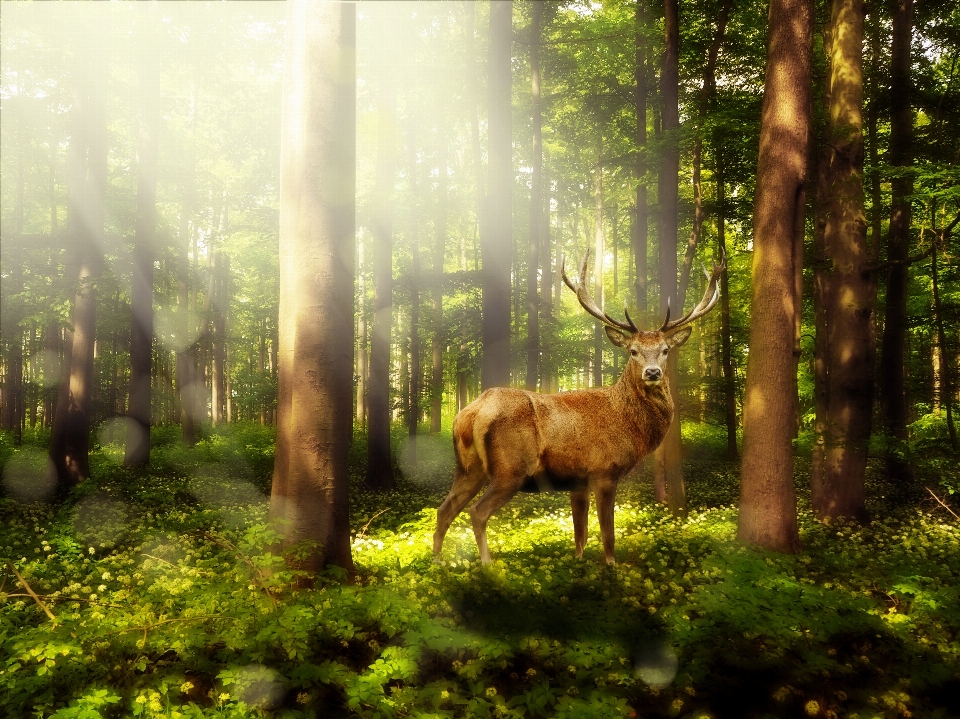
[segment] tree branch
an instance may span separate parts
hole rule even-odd
[[[861,270],[862,274],[867,274],[880,271],[898,266],[908,266],[927,258],[932,254],[934,245],[931,244],[929,248],[921,254],[901,260],[893,260],[865,267]]]
[[[56,621],[56,617],[43,601],[40,598],[11,562],[7,561],[7,566],[15,575],[22,585],[37,604],[46,614],[51,621]]]

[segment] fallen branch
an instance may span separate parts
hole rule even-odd
[[[926,487],[927,490],[935,500],[955,518],[960,521],[960,516],[928,487]]]
[[[37,604],[46,614],[51,621],[56,621],[56,617],[35,592],[29,584],[18,571],[12,563],[8,561],[6,564],[10,568],[17,578]]]
[[[375,519],[386,512],[392,508],[386,508],[373,515],[365,525],[361,529],[356,536],[355,539],[360,539],[364,537],[367,530]]]

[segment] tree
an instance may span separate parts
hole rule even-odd
[[[801,305],[795,278],[802,261],[802,237],[810,114],[811,51],[813,9],[811,0],[772,0],[770,7],[767,52],[754,215],[750,347],[743,414],[744,433],[738,539],[776,551],[791,552],[799,550],[791,441],[795,433],[796,396],[795,324]]]
[[[677,292],[678,180],[679,170],[679,24],[677,0],[664,0],[665,53],[661,78],[661,90],[663,102],[663,120],[664,146],[658,178],[658,220],[660,303],[661,316],[666,315],[671,304],[676,304],[675,311],[682,311],[683,299]],[[655,491],[658,501],[664,501],[676,516],[686,511],[686,495],[681,463],[681,441],[679,412],[674,417],[666,436],[654,455]],[[677,353],[671,353],[667,371],[674,404],[679,405],[678,387],[679,383]]]
[[[157,214],[156,208],[157,160],[160,124],[160,82],[159,49],[156,36],[158,22],[155,15],[156,5],[151,3],[152,12],[143,12],[145,27],[142,39],[139,78],[141,90],[141,115],[138,157],[137,218],[133,273],[131,280],[131,314],[129,418],[126,441],[125,462],[128,466],[145,466],[150,460],[151,392],[153,337],[153,293]]]
[[[89,443],[97,305],[97,281],[103,266],[104,218],[107,179],[106,66],[105,47],[95,42],[91,16],[85,13],[81,19],[79,79],[75,101],[77,124],[71,142],[71,162],[69,182],[68,235],[73,244],[68,250],[70,258],[65,265],[65,275],[77,287],[73,302],[72,330],[67,333],[63,375],[50,443],[50,458],[57,475],[57,491],[61,496],[72,487],[89,477]]]
[[[277,445],[270,511],[286,546],[303,539],[319,543],[301,565],[312,571],[332,564],[352,571],[349,529],[347,455],[352,429],[352,403],[355,203],[356,69],[355,39],[356,9],[351,3],[317,3],[295,0],[287,6],[287,55],[284,87],[281,182],[281,221],[280,390]]]
[[[863,174],[864,153],[862,108],[863,92],[862,54],[864,9],[862,0],[833,0],[828,45],[827,124],[818,171],[816,231],[820,250],[815,264],[816,364],[816,433],[811,480],[813,509],[819,518],[851,517],[862,521],[866,519],[864,484],[872,415],[875,348],[875,275],[867,270],[866,221],[864,203]]]
[[[510,385],[510,321],[512,234],[512,190],[513,186],[511,120],[512,0],[490,3],[490,19],[488,67],[488,188],[481,216],[483,332],[482,387],[486,388]]]
[[[911,46],[913,15],[913,0],[897,0],[894,7],[892,49],[890,72],[890,102],[891,112],[890,135],[890,164],[899,170],[892,180],[891,218],[888,239],[888,257],[890,264],[886,281],[884,326],[879,369],[880,382],[880,401],[887,441],[902,443],[907,439],[907,413],[904,364],[907,327],[907,301],[908,259],[912,213],[910,196],[913,192],[913,179],[908,168],[913,162],[913,115],[911,107]],[[894,481],[904,481],[910,477],[909,467],[891,447],[887,450],[887,472]]]
[[[646,35],[645,0],[636,0],[634,27],[635,49],[635,64],[634,68],[637,146],[637,167],[636,208],[632,235],[635,266],[635,291],[638,316],[646,320],[648,311],[647,304],[647,189],[646,182],[647,124],[647,98]]]
[[[393,249],[392,210],[396,157],[396,88],[390,70],[390,18],[385,16],[380,24],[381,46],[377,101],[378,115],[376,172],[374,194],[372,228],[373,242],[371,250],[374,292],[370,358],[369,364],[368,415],[368,450],[365,486],[372,491],[390,490],[395,486],[390,441],[390,345],[393,309],[393,284],[392,267]]]
[[[529,233],[527,258],[527,353],[525,386],[528,391],[535,391],[538,383],[540,352],[540,336],[538,284],[538,271],[540,263],[540,252],[541,216],[543,209],[543,186],[542,179],[543,161],[542,138],[542,116],[540,102],[540,75],[539,48],[541,40],[541,2],[532,2],[531,8],[530,43],[532,146],[532,173],[529,218]]]

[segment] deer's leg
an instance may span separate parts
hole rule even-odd
[[[582,556],[587,538],[587,524],[590,499],[590,495],[588,490],[581,491],[571,491],[571,503],[573,519],[575,539],[575,554],[578,558]]]
[[[438,560],[441,554],[444,537],[451,523],[469,502],[481,489],[486,477],[482,471],[476,471],[471,474],[464,471],[457,467],[452,489],[438,510],[437,517],[437,526],[434,536],[434,558]]]
[[[601,538],[607,565],[615,563],[614,550],[614,508],[616,488],[616,484],[603,482],[597,485],[595,490],[598,518],[600,526]]]
[[[499,483],[495,480],[488,485],[483,497],[471,506],[469,511],[472,518],[474,532],[479,550],[482,563],[487,564],[492,560],[487,544],[486,531],[487,524],[491,516],[508,502],[517,491],[515,483]]]

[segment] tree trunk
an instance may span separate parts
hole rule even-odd
[[[510,385],[511,281],[510,263],[513,255],[512,226],[512,192],[513,186],[511,124],[511,78],[512,0],[490,3],[490,40],[488,62],[488,188],[481,223],[482,278],[482,385],[484,389]]]
[[[931,264],[931,272],[934,306],[934,316],[936,327],[936,338],[940,356],[940,400],[945,406],[946,418],[951,446],[955,451],[958,447],[957,435],[953,415],[953,402],[952,377],[949,359],[946,351],[947,343],[943,320],[943,313],[939,288],[937,247],[934,243]],[[940,236],[940,245],[945,246],[949,229]]]
[[[818,170],[818,203],[817,232],[822,234],[822,257],[815,267],[818,305],[816,309],[818,346],[816,381],[817,409],[815,461],[811,470],[812,507],[818,518],[848,517],[866,521],[864,485],[872,415],[875,348],[875,285],[872,274],[863,270],[869,263],[866,240],[866,222],[864,205],[862,111],[863,89],[862,57],[864,0],[833,0],[830,26],[827,129]]]
[[[796,294],[795,271],[802,258],[796,253],[796,228],[804,210],[804,189],[808,160],[813,7],[811,0],[773,0],[770,7],[764,99],[763,103],[754,218],[754,244],[750,342],[744,408],[744,437],[738,538],[742,541],[776,551],[794,552],[799,550],[793,470],[792,442],[796,404],[794,347],[795,319],[801,298]]]
[[[539,48],[541,37],[541,3],[531,3],[530,49],[532,117],[532,174],[529,219],[529,236],[527,258],[527,353],[525,387],[529,391],[535,391],[538,385],[540,358],[540,339],[538,283],[538,272],[540,261],[540,239],[543,189],[542,180],[542,155]]]
[[[76,103],[81,124],[74,139],[76,154],[71,181],[78,184],[71,193],[70,222],[71,236],[76,244],[77,262],[69,264],[77,272],[67,276],[78,283],[73,306],[72,331],[65,381],[61,386],[50,446],[50,457],[57,474],[57,492],[61,496],[89,476],[89,443],[97,301],[96,284],[101,272],[108,156],[105,95],[107,66],[104,47],[95,43],[89,19],[85,19],[81,32],[81,91]]]
[[[197,115],[197,89],[195,81],[191,86],[189,105],[190,121],[190,133],[187,144],[187,156],[184,188],[181,203],[178,232],[179,244],[179,254],[177,264],[177,334],[176,383],[180,401],[182,438],[184,443],[192,447],[196,441],[195,423],[201,418],[198,406],[198,389],[196,385],[196,360],[192,348],[191,335],[193,330],[190,312],[190,275],[191,215],[193,211],[196,154],[195,149],[195,139]]]
[[[160,122],[160,73],[157,31],[148,28],[141,39],[142,44],[139,82],[141,90],[141,113],[138,154],[138,172],[136,234],[133,253],[133,274],[131,282],[131,316],[130,366],[128,424],[124,463],[128,466],[144,466],[149,463],[150,453],[151,395],[153,336],[153,271],[156,252],[156,224],[157,159]],[[147,10],[144,19],[148,27],[159,27],[158,13]]]
[[[729,285],[728,280],[728,270],[725,266],[720,278],[721,306],[721,343],[725,418],[727,431],[727,454],[730,459],[738,458],[737,433],[736,385],[732,361],[731,342]],[[726,205],[725,200],[724,164],[721,142],[718,137],[715,146],[716,157],[717,209],[717,223],[718,249],[722,257],[727,255],[725,228]]]
[[[663,131],[666,137],[658,179],[660,312],[662,316],[667,313],[668,302],[675,306],[675,312],[682,312],[682,302],[677,293],[677,251],[679,148],[679,48],[678,0],[664,0],[665,51],[661,82],[663,101]],[[671,352],[668,360],[667,373],[674,406],[678,408],[664,440],[655,452],[655,494],[659,502],[665,501],[673,514],[678,517],[686,512],[686,496],[681,464],[682,456],[680,428],[678,358],[677,352]]]
[[[907,297],[908,267],[906,263],[910,245],[911,203],[909,197],[913,192],[913,179],[909,173],[892,178],[891,217],[888,238],[888,259],[895,263],[889,269],[886,286],[885,315],[880,364],[880,401],[887,441],[900,446],[887,448],[887,473],[894,482],[908,481],[912,475],[900,452],[907,438],[907,407],[905,393],[905,340],[907,329]],[[896,0],[893,18],[893,33],[890,77],[891,119],[889,149],[891,167],[909,168],[913,160],[912,142],[913,138],[911,99],[911,45],[913,14],[913,0]]]
[[[432,357],[430,397],[430,433],[439,433],[441,428],[443,389],[443,298],[442,284],[447,227],[448,174],[446,140],[443,128],[445,119],[441,118],[441,124],[438,128],[438,168],[437,211],[433,260],[433,320]]]
[[[356,9],[349,3],[316,3],[294,0],[288,4],[281,160],[281,279],[280,318],[293,318],[281,324],[279,364],[281,395],[277,453],[271,497],[271,515],[286,547],[307,539],[317,543],[299,567],[313,572],[333,564],[352,572],[348,504],[348,451],[352,429],[352,400],[354,279],[356,98]]]
[[[355,422],[362,428],[366,426],[367,359],[367,332],[366,309],[366,277],[364,263],[364,243],[362,235],[358,241],[357,264],[358,292],[357,333],[357,380]],[[261,364],[263,353],[261,349]]]
[[[646,158],[647,126],[647,81],[645,24],[645,0],[637,0],[635,7],[635,92],[637,143],[637,177],[635,222],[632,235],[635,267],[635,289],[637,313],[642,324],[648,320],[647,291],[647,244],[648,238],[647,215]]]
[[[603,275],[604,241],[603,226],[603,185],[602,138],[599,138],[597,149],[597,161],[594,188],[594,283],[593,296],[600,307],[604,308]],[[603,365],[604,332],[600,323],[594,323],[593,372],[593,387],[599,387],[603,385],[602,369]]]
[[[372,278],[374,287],[372,331],[370,353],[368,397],[368,444],[367,467],[364,484],[370,491],[386,491],[395,487],[390,439],[391,410],[390,403],[390,382],[391,336],[393,316],[392,235],[392,208],[396,158],[396,86],[390,70],[391,50],[395,45],[391,20],[393,8],[384,4],[385,14],[380,24],[381,40],[381,67],[378,79],[378,113],[377,160],[373,210]]]
[[[418,196],[415,125],[411,122],[408,137],[408,169],[412,201],[409,208],[410,216],[411,246],[412,264],[410,278],[410,298],[411,302],[409,336],[410,370],[409,405],[406,417],[408,434],[408,447],[407,460],[413,468],[417,465],[416,439],[420,417],[421,382],[422,378],[419,330],[420,299],[419,294],[420,270]]]

